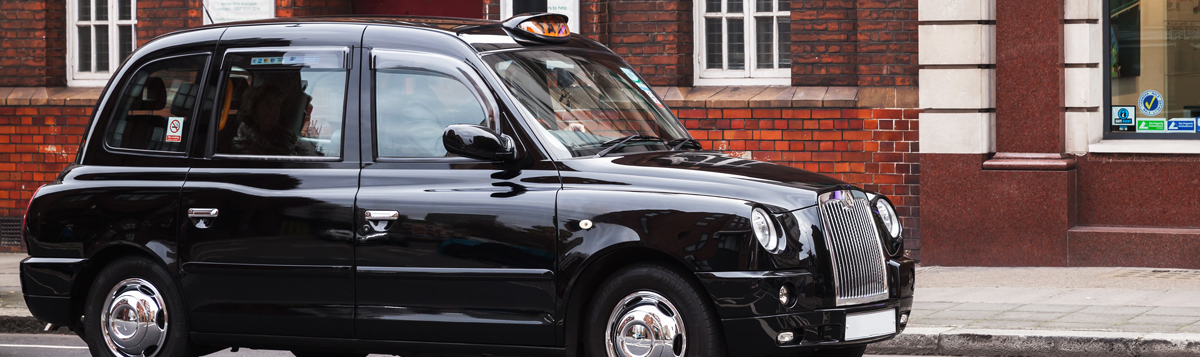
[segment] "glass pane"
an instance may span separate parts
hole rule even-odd
[[[109,71],[109,55],[110,51],[109,28],[106,24],[101,26],[96,26],[96,35],[95,39],[96,43],[96,61],[97,65],[96,70],[98,72],[105,72]]]
[[[745,61],[744,20],[739,18],[731,18],[727,20],[728,22],[727,48],[728,54],[728,69],[745,69]]]
[[[120,4],[119,7],[119,20],[133,20],[132,13],[132,0],[118,0]]]
[[[775,11],[788,11],[790,8],[790,0],[777,0],[777,5],[778,9]]]
[[[218,111],[219,115],[216,153],[224,154],[271,156],[310,156],[339,157],[342,145],[345,92],[348,71],[341,67],[341,61],[344,56],[342,52],[311,52],[291,51],[228,54],[226,65],[227,74]]]
[[[722,65],[723,55],[721,50],[722,42],[721,18],[705,18],[706,63],[706,68],[711,69],[722,69]]]
[[[771,12],[773,11],[772,7],[774,0],[756,0],[756,12]]]
[[[382,157],[439,157],[456,156],[447,152],[443,143],[442,134],[447,126],[456,124],[487,125],[487,117],[474,92],[465,84],[451,75],[420,70],[388,71],[376,72],[376,115],[378,155]]]
[[[790,68],[791,56],[790,31],[790,17],[785,15],[777,18],[778,26],[778,36],[777,51],[779,59],[779,68]]]
[[[504,83],[531,114],[530,127],[555,139],[576,157],[592,156],[604,151],[623,153],[671,149],[667,142],[687,137],[687,132],[655,96],[650,88],[635,72],[616,56],[569,50],[531,51],[493,53],[484,57],[492,69],[504,79]],[[654,136],[662,140],[633,137],[634,135]]]
[[[727,10],[724,12],[731,13],[738,13],[743,12],[743,0],[727,0]]]
[[[92,19],[91,14],[91,0],[78,0],[77,13],[78,20],[83,21],[89,21]]]
[[[133,25],[121,25],[119,28],[119,41],[120,53],[119,57],[122,61],[127,58],[129,54],[131,54],[134,48],[133,29]]]
[[[103,21],[108,20],[108,10],[109,12],[108,2],[112,0],[96,0],[96,17],[98,21]]]
[[[118,102],[119,107],[108,127],[106,140],[109,146],[130,149],[180,152],[184,150],[194,106],[199,76],[206,61],[207,55],[196,55],[153,62],[144,67],[132,76],[127,90]]]
[[[705,3],[705,12],[721,12],[721,0],[707,0]]]
[[[91,26],[80,26],[78,29],[78,60],[77,67],[80,72],[92,72],[92,41]]]
[[[775,25],[772,17],[756,17],[755,52],[758,69],[774,69],[774,55],[773,50],[774,46],[774,33]]]

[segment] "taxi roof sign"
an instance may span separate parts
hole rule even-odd
[[[568,27],[568,16],[560,14],[538,13],[536,14],[524,14],[515,16],[503,22],[503,27],[509,30],[510,33],[519,39],[537,42],[560,44],[569,41],[570,31]]]

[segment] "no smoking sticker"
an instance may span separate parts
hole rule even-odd
[[[182,117],[170,117],[168,121],[167,130],[165,141],[168,142],[181,142],[181,134],[184,118]]]

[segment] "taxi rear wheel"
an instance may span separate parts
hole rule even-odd
[[[584,332],[586,355],[590,357],[691,356],[725,356],[725,350],[716,315],[707,303],[700,287],[677,269],[658,264],[645,264],[627,267],[610,276],[597,291],[586,314]]]
[[[86,302],[84,319],[85,339],[93,356],[113,356],[117,357],[136,356],[148,357],[163,356],[191,356],[195,353],[188,339],[188,322],[181,296],[168,272],[156,263],[141,257],[131,257],[117,260],[105,267],[97,276],[92,285]]]

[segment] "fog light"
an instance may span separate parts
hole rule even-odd
[[[909,317],[909,313],[907,312],[901,314],[899,321],[902,324],[906,324],[908,321]]]
[[[782,305],[786,307],[788,305],[790,298],[790,293],[787,287],[785,286],[784,286],[780,288],[779,293],[779,300],[781,304]]]
[[[788,343],[794,340],[794,334],[791,332],[784,332],[779,334],[777,338],[779,343]]]

